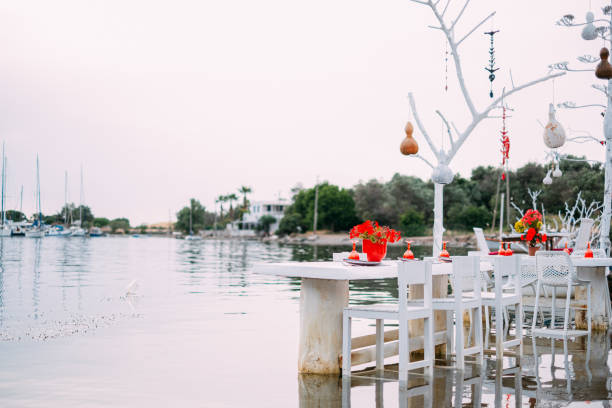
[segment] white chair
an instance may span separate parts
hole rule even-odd
[[[578,231],[576,235],[573,248],[574,248],[574,251],[587,249],[587,243],[590,239],[591,235],[591,231],[594,223],[594,220],[587,218],[582,218],[580,224]]]
[[[453,271],[451,278],[453,296],[444,298],[436,298],[432,299],[433,310],[446,311],[447,321],[447,354],[455,351],[457,369],[464,370],[464,356],[469,355],[476,355],[481,365],[483,361],[482,326],[482,304],[481,293],[482,287],[480,267],[480,258],[476,256],[456,256],[451,258]],[[469,311],[471,315],[471,325],[470,329],[475,331],[476,335],[474,336],[475,346],[466,348],[464,344],[463,331],[464,311]],[[453,313],[455,317],[455,328],[453,333]],[[456,339],[453,343],[453,334]]]
[[[482,304],[486,312],[489,307],[494,307],[496,319],[495,325],[496,331],[496,343],[495,348],[497,360],[501,361],[504,349],[518,346],[520,351],[520,355],[522,355],[523,316],[522,305],[521,283],[520,279],[521,275],[521,256],[512,256],[508,257],[496,257],[493,259],[494,271],[494,292],[482,292]],[[504,329],[504,320],[508,327],[510,322],[506,311],[509,306],[515,306],[515,317],[516,335],[513,340],[505,341],[505,334],[508,328]],[[487,317],[485,335],[486,337],[485,346],[488,350],[488,340],[490,331],[488,315]]]
[[[431,261],[398,262],[398,280],[399,300],[397,305],[386,304],[348,307],[343,310],[343,348],[342,369],[343,375],[351,375],[351,326],[353,318],[376,319],[376,369],[384,369],[384,320],[395,320],[399,322],[399,378],[402,383],[406,383],[408,370],[423,368],[429,368],[429,376],[433,376],[433,356],[434,350],[432,296]],[[409,337],[408,320],[424,319],[424,360],[413,362],[409,362]],[[424,285],[424,298],[420,305],[408,304],[407,293],[409,285]]]
[[[473,228],[476,238],[478,248],[478,252],[482,255],[488,255],[490,252],[484,233],[482,228]]]
[[[591,331],[591,283],[588,281],[583,281],[578,278],[576,270],[569,255],[562,251],[538,251],[536,254],[536,268],[538,275],[538,281],[536,293],[536,297],[532,327],[532,336],[546,336],[562,338],[585,335],[590,335]],[[580,285],[586,287],[587,293],[587,318],[588,330],[569,330],[569,319],[570,303],[572,288]],[[536,330],[537,314],[539,303],[540,288],[545,285],[553,287],[552,294],[551,325],[550,329],[542,328]],[[566,303],[563,330],[561,331],[555,330],[556,306],[556,287],[566,287]]]

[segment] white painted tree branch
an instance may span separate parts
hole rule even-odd
[[[495,15],[496,13],[497,12],[492,12],[491,14],[484,19],[471,30],[463,37],[456,43],[457,48],[465,39],[466,39],[477,29],[489,19]]]
[[[451,0],[448,0],[444,9],[441,14],[442,18],[444,16],[451,2]]]
[[[417,126],[423,135],[427,142],[432,152],[438,157],[439,153],[428,134],[421,121],[417,111],[414,99],[412,92],[408,94],[409,101],[414,118]]]
[[[459,20],[467,7],[470,1],[471,0],[466,0],[466,1],[464,4],[464,5],[459,13],[453,22],[450,28],[451,32],[452,31]]]
[[[423,161],[430,167],[433,169],[434,167],[434,165],[429,161],[421,155],[417,155],[419,154],[415,155],[414,156],[414,157],[419,159]]]
[[[442,113],[438,110],[436,110],[437,115],[438,114],[445,125],[446,126],[448,135],[450,142],[451,147],[454,146],[454,142],[455,143],[452,137],[451,130],[450,126],[448,122]]]

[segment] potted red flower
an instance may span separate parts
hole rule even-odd
[[[349,236],[351,239],[358,238],[362,239],[362,251],[367,254],[368,261],[375,262],[380,262],[386,255],[388,241],[392,243],[398,241],[401,237],[400,232],[394,230],[386,226],[381,226],[375,221],[373,222],[369,220],[365,222],[355,226],[351,229]]]
[[[520,233],[525,233],[521,236],[521,240],[526,241],[529,246],[529,255],[534,256],[539,247],[540,243],[546,242],[547,238],[546,234],[542,234],[539,232],[543,225],[542,220],[542,216],[536,209],[529,209],[520,220],[515,223],[515,230]]]

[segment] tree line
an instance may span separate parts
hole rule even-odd
[[[342,188],[325,182],[319,185],[317,229],[336,231],[347,231],[354,225],[367,219],[375,220],[382,224],[401,230],[405,236],[429,235],[433,221],[434,183],[417,177],[395,174],[390,180],[385,182],[374,179],[359,183],[351,188]],[[580,190],[587,203],[603,200],[604,170],[600,163],[591,164],[579,158],[570,156],[559,165],[563,176],[554,179],[551,185],[541,183],[549,169],[545,164],[529,163],[513,171],[505,172],[509,182],[510,200],[523,209],[531,207],[531,200],[527,189],[542,191],[538,199],[538,205],[543,205],[546,213],[556,215],[559,211],[563,212],[567,201],[572,204]],[[457,174],[452,182],[444,187],[444,228],[461,231],[470,231],[474,227],[488,228],[492,226],[495,208],[499,205],[498,191],[505,192],[505,181],[501,181],[500,168],[479,166],[473,169],[468,179]],[[315,188],[297,190],[281,221],[278,233],[282,235],[297,232],[305,232],[313,229]],[[505,219],[513,220],[518,216],[517,210],[511,209],[509,218],[506,213]]]

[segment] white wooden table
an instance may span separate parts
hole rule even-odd
[[[300,326],[298,364],[298,371],[303,373],[331,374],[340,372],[340,359],[342,348],[342,317],[343,309],[348,306],[350,280],[371,280],[391,278],[397,278],[397,261],[387,261],[377,266],[360,266],[348,265],[341,262],[304,262],[260,263],[254,265],[252,272],[259,274],[302,278],[300,294]],[[432,267],[432,275],[448,275],[452,273],[452,264],[435,263]]]

